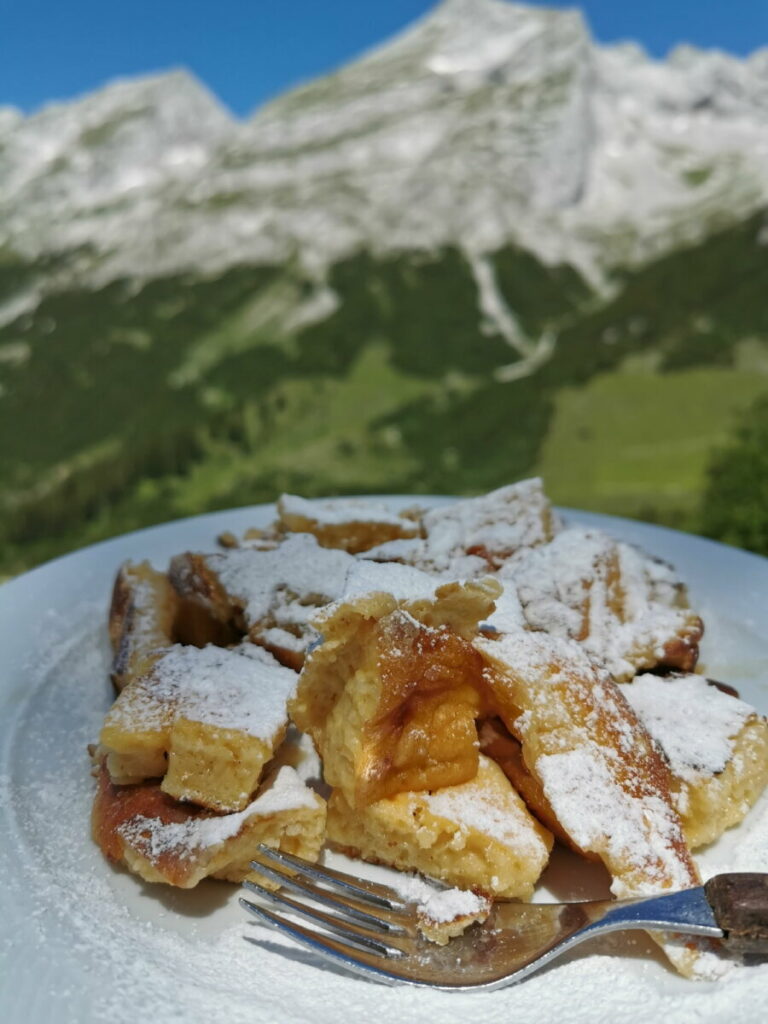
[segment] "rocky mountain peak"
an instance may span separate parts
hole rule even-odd
[[[431,52],[426,61],[427,68],[436,74],[483,78],[490,81],[507,79],[528,72],[537,64],[557,57],[563,50],[585,50],[589,43],[588,31],[579,11],[541,9],[494,0],[445,0],[423,26],[432,36]]]
[[[665,61],[652,60],[637,45],[597,46],[579,13],[493,0],[444,0],[414,25],[332,74],[296,88],[264,106],[245,122],[237,122],[193,76],[183,71],[116,83],[73,103],[53,105],[21,121],[14,112],[0,115],[0,243],[29,255],[85,247],[94,252],[101,276],[222,266],[241,261],[279,262],[291,254],[320,269],[356,249],[422,250],[449,243],[479,254],[513,241],[547,261],[570,261],[596,280],[602,267],[641,260],[708,231],[709,224],[749,213],[768,200],[768,50],[746,60],[682,46]]]
[[[211,152],[235,129],[235,121],[218,100],[189,71],[177,70],[162,74],[118,81],[72,102],[50,104],[31,116],[17,120],[4,133],[0,122],[0,245],[4,239],[15,249],[29,254],[83,248],[117,251],[131,247],[131,225],[150,213],[152,195],[195,178],[210,161]]]

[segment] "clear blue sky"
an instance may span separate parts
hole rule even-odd
[[[203,80],[235,112],[242,115],[292,85],[337,67],[357,54],[388,37],[435,5],[429,0],[127,0],[0,0],[0,104],[11,104],[29,112],[52,100],[70,98],[93,89],[113,78],[185,66]],[[637,39],[654,55],[661,56],[680,41],[724,49],[742,55],[768,43],[768,0],[585,0],[581,5],[548,3],[543,6],[581,6],[598,40]]]

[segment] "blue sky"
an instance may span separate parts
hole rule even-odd
[[[332,69],[394,33],[435,5],[427,0],[148,0],[0,0],[0,104],[11,104],[29,112],[52,100],[70,98],[91,90],[113,78],[184,66],[194,71],[236,114],[245,115],[270,97],[303,80]],[[683,41],[743,54],[768,44],[768,0],[586,0],[581,5],[598,40],[636,39],[657,57]]]

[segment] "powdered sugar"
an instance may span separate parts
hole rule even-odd
[[[174,717],[181,717],[222,728],[235,729],[268,741],[284,726],[287,718],[286,705],[295,692],[298,677],[295,672],[282,666],[266,652],[245,656],[239,652],[211,645],[201,648],[174,645],[158,658],[150,675],[141,683],[140,690],[130,687],[118,700],[110,713],[111,722],[134,729],[157,728],[158,719],[170,709]]]
[[[652,894],[662,888],[685,888],[691,885],[692,878],[676,847],[680,838],[679,824],[668,803],[655,793],[629,794],[619,783],[611,765],[614,759],[612,751],[588,741],[580,748],[537,758],[535,767],[548,799],[564,829],[582,849],[601,852],[610,865],[629,864],[637,884],[631,885],[616,877],[610,889],[619,898]]]
[[[464,829],[473,829],[511,848],[526,860],[545,860],[547,853],[546,845],[532,827],[527,813],[522,806],[516,807],[508,800],[504,806],[500,805],[497,794],[490,796],[481,785],[475,786],[471,782],[460,786],[448,787],[427,795],[419,794],[419,798],[424,800],[430,813],[456,823]]]
[[[746,703],[720,691],[697,674],[667,678],[643,674],[624,686],[622,691],[650,733],[661,746],[674,774],[689,782],[721,772],[733,753],[734,739],[754,710]]]
[[[423,558],[426,549],[423,539],[419,537],[399,538],[381,543],[360,554],[361,558],[376,561],[387,562],[392,561],[406,564],[417,565]]]
[[[619,690],[575,642],[537,634],[521,634],[492,641],[478,639],[475,646],[501,676],[491,684],[503,710],[510,706],[525,712],[515,720],[515,728],[525,751],[530,740],[529,762],[559,823],[573,842],[585,851],[599,854],[614,877],[612,889],[617,896],[641,895],[669,887],[685,888],[694,882],[691,864],[686,854],[679,821],[653,774],[652,753],[642,728],[630,718]]]
[[[338,499],[327,501],[312,501],[296,495],[283,494],[278,501],[278,509],[281,515],[296,516],[323,525],[343,525],[351,523],[370,523],[385,524],[404,527],[410,525],[408,521],[385,505],[358,499]]]
[[[515,633],[526,628],[526,622],[521,604],[515,586],[505,585],[501,595],[496,599],[494,612],[481,625],[482,629],[500,633]]]
[[[151,858],[156,858],[164,853],[172,853],[178,857],[190,857],[196,852],[222,844],[239,833],[246,824],[254,818],[315,805],[313,796],[292,768],[285,766],[280,769],[271,786],[241,811],[229,814],[194,818],[178,823],[137,815],[118,827],[118,833]]]
[[[357,563],[353,557],[345,552],[321,547],[312,535],[300,533],[289,536],[276,547],[269,550],[237,549],[206,556],[206,561],[228,592],[239,600],[243,607],[247,625],[263,622],[273,615],[275,625],[281,625],[288,615],[292,621],[305,621],[309,614],[300,612],[301,606],[320,606],[337,599],[342,594],[349,571]]]
[[[556,636],[576,638],[593,655],[603,661],[616,678],[631,678],[637,667],[651,667],[663,657],[665,644],[696,629],[696,618],[689,610],[679,607],[680,585],[668,567],[627,544],[619,543],[599,531],[569,528],[562,531],[549,543],[519,551],[501,566],[499,575],[506,588],[516,587],[529,626]]]
[[[312,629],[297,635],[285,629],[277,627],[270,627],[259,631],[259,639],[271,648],[288,650],[297,654],[303,654],[320,635]]]
[[[158,600],[157,583],[151,577],[147,578],[143,573],[133,571],[127,573],[123,572],[123,586],[130,588],[131,600],[131,621],[130,634],[132,646],[139,647],[146,647],[153,642],[157,643],[157,619],[156,608]]]
[[[434,600],[435,591],[442,581],[432,575],[410,566],[393,563],[377,563],[361,560],[350,569],[341,597],[344,602],[350,602],[374,592],[382,592],[392,595],[398,603],[428,600]]]
[[[361,554],[361,558],[381,563],[396,562],[413,566],[428,572],[432,575],[446,580],[469,579],[486,574],[489,569],[488,560],[477,555],[469,554],[459,548],[446,553],[436,550],[429,540],[421,537],[389,541],[376,546]]]
[[[397,892],[410,902],[417,903],[417,914],[437,923],[447,923],[461,917],[478,915],[487,911],[491,904],[487,898],[471,891],[454,888],[438,889],[426,882],[418,876],[398,876],[395,887]]]
[[[423,528],[426,534],[425,561],[437,571],[454,570],[453,559],[476,552],[491,560],[491,564],[500,562],[521,548],[535,546],[549,541],[559,524],[544,493],[541,479],[535,478],[500,488],[480,497],[468,499],[427,512],[423,518]]]
[[[570,639],[529,631],[517,631],[500,636],[498,640],[488,641],[479,638],[475,642],[475,646],[490,657],[510,666],[522,677],[550,676],[554,680],[553,667],[558,665],[569,666],[574,674],[593,675],[598,672],[598,667],[581,645]]]

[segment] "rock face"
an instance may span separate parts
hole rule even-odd
[[[684,46],[659,63],[633,45],[597,46],[578,12],[545,10],[493,0],[447,0],[396,38],[329,76],[287,93],[244,122],[237,122],[185,71],[116,83],[73,103],[53,105],[26,119],[13,110],[0,110],[0,247],[25,259],[69,252],[64,280],[101,283],[122,274],[146,277],[184,269],[217,270],[242,262],[276,263],[295,258],[322,277],[325,267],[362,247],[378,252],[429,249],[454,243],[473,257],[511,243],[528,249],[546,262],[571,262],[595,282],[610,265],[638,263],[751,213],[768,199],[768,49],[743,60]]]

